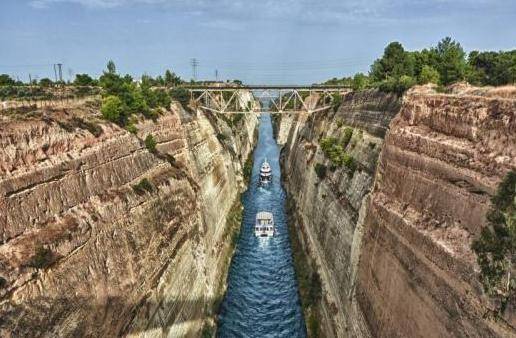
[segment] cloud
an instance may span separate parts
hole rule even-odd
[[[511,0],[367,0],[327,0],[323,1],[305,0],[30,0],[30,5],[36,8],[46,8],[60,4],[66,3],[79,5],[88,8],[109,9],[139,5],[158,6],[173,10],[177,13],[188,13],[194,15],[207,15],[216,19],[212,25],[234,27],[234,22],[242,22],[250,20],[260,20],[267,19],[272,20],[295,21],[321,24],[335,22],[357,22],[372,21],[379,22],[410,21],[412,15],[419,18],[448,17],[454,12],[460,14],[462,10],[469,9],[478,10],[482,8],[489,9],[506,6],[511,7]]]

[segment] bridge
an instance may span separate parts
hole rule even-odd
[[[191,103],[196,107],[216,113],[221,114],[250,113],[258,113],[262,111],[261,105],[255,99],[266,101],[273,112],[278,113],[295,113],[304,112],[313,113],[326,110],[332,107],[336,97],[350,91],[350,88],[345,86],[317,85],[304,86],[302,85],[246,85],[224,84],[213,84],[211,85],[187,85],[182,87],[190,91],[191,98]],[[243,99],[252,92],[252,98],[245,100]],[[243,102],[251,102],[251,104],[247,104]]]

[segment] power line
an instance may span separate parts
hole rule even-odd
[[[196,58],[192,58],[191,61],[192,70],[193,80],[196,81],[197,81],[197,67],[199,66],[199,62]]]

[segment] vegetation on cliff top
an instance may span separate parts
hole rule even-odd
[[[372,64],[368,75],[359,73],[352,77],[347,77],[340,79],[335,78],[326,82],[326,84],[338,84],[351,86],[355,90],[360,90],[369,87],[400,94],[415,84],[421,84],[432,83],[444,86],[461,81],[466,81],[474,85],[491,85],[495,86],[516,83],[516,50],[495,52],[491,51],[482,52],[472,51],[467,55],[461,45],[447,36],[439,42],[437,46],[419,51],[406,51],[400,42],[392,42],[385,48],[383,56]]]
[[[477,255],[477,260],[481,270],[481,279],[485,292],[491,296],[500,300],[500,309],[503,313],[508,302],[516,300],[516,181],[516,171],[510,171],[500,184],[495,195],[491,199],[491,208],[487,215],[487,226],[483,228],[480,237],[473,242],[472,248]]]

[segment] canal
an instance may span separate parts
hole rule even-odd
[[[273,136],[270,114],[262,114],[260,120],[258,144],[254,152],[254,163],[252,175],[248,190],[243,195],[244,212],[241,231],[228,276],[228,289],[220,310],[218,333],[219,337],[306,337],[305,327],[298,295],[298,288],[293,266],[285,205],[285,192],[281,185],[279,158],[279,148]],[[256,238],[254,232],[255,215],[259,211],[268,211],[273,213],[277,233],[271,238]],[[265,158],[269,161],[274,175],[272,185],[261,187],[257,185],[260,166]]]

